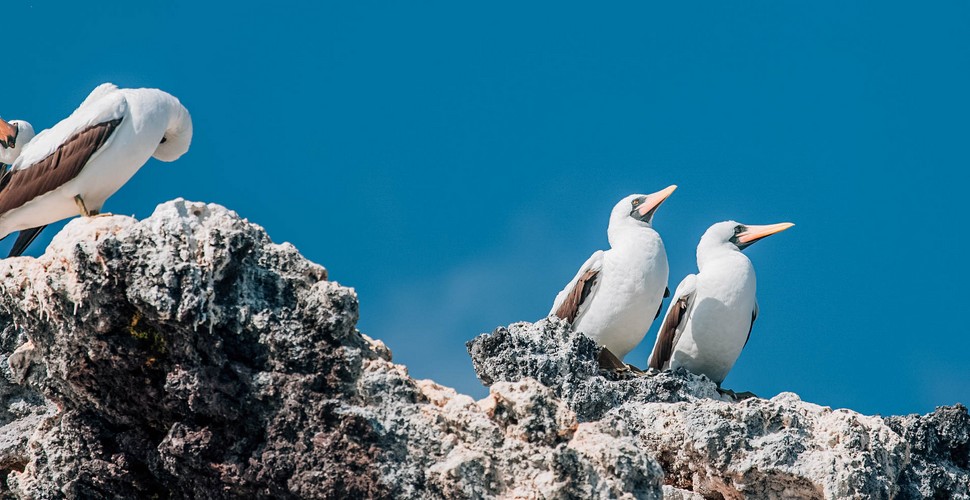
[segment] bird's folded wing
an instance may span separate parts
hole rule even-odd
[[[98,94],[103,84],[78,108],[71,115],[52,127],[41,132],[29,142],[13,165],[13,170],[21,170],[29,168],[53,155],[56,151],[82,133],[92,127],[123,118],[127,112],[128,106],[127,101],[122,92],[116,91]]]
[[[70,138],[48,156],[26,168],[20,169],[15,168],[5,173],[0,182],[0,214],[21,206],[29,201],[62,185],[77,176],[86,163],[106,144],[121,121],[121,117],[110,121],[90,126]]]
[[[603,265],[603,251],[597,251],[587,260],[576,275],[557,296],[549,315],[553,315],[573,323],[588,305],[597,289],[598,277]]]
[[[759,313],[759,307],[757,301],[755,301],[754,307],[752,312],[751,323],[749,327],[749,331],[746,338],[745,342],[744,347],[750,339],[751,333],[753,329],[753,326],[756,320]]]
[[[76,113],[87,106],[95,103],[102,98],[120,89],[117,86],[111,83],[104,83],[95,88],[81,104],[75,112]]]
[[[696,275],[691,274],[686,276],[678,286],[674,294],[656,339],[654,347],[649,359],[649,367],[657,369],[664,369],[668,367],[673,350],[680,335],[683,331],[683,327],[693,303],[696,289]]]

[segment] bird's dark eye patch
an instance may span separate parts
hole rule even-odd
[[[637,207],[641,202],[641,200],[639,199],[634,199],[632,202],[633,207]]]
[[[167,137],[163,137],[160,142],[160,144],[165,144],[167,141]]]
[[[734,234],[737,235],[745,231],[745,227],[742,225],[737,225],[734,229]]]

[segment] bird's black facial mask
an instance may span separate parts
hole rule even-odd
[[[747,231],[747,227],[740,224],[734,227],[734,235],[728,240],[737,246],[739,250],[743,250],[755,242],[757,240],[744,243],[739,240],[740,235]]]
[[[629,216],[637,220],[648,223],[651,221],[652,217],[659,205],[652,207],[649,211],[642,215],[640,210],[644,203],[646,203],[647,197],[645,196],[640,196],[631,201],[632,208]]]

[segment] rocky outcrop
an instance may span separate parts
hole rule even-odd
[[[479,377],[491,386],[489,396],[478,401],[432,382],[413,380],[383,344],[356,331],[357,299],[353,290],[327,280],[327,270],[303,258],[292,246],[273,244],[262,229],[223,207],[177,200],[162,205],[146,220],[114,216],[71,221],[41,257],[0,260],[0,495],[12,498],[593,498],[847,497],[872,498],[968,495],[968,417],[965,407],[942,408],[931,415],[881,419],[804,403],[792,394],[736,402],[723,400],[707,379],[680,372],[639,376],[599,373],[593,343],[560,322],[518,323],[468,343]]]
[[[595,344],[559,320],[551,319],[532,324],[518,323],[472,340],[467,344],[480,380],[490,383],[535,379],[546,385],[584,420],[632,433],[639,449],[646,450],[664,469],[665,492],[668,497],[755,498],[970,498],[970,417],[965,406],[941,407],[930,415],[880,418],[803,402],[793,393],[782,393],[770,399],[749,398],[738,401],[719,395],[713,381],[682,371],[618,375],[598,372]]]
[[[357,300],[353,290],[327,280],[326,269],[306,260],[291,246],[273,244],[262,229],[222,207],[178,200],[160,206],[150,218],[141,221],[117,216],[72,221],[54,240],[43,257],[0,261],[0,343],[5,354],[0,390],[0,460],[6,496],[25,498],[435,498],[475,497],[545,491],[552,495],[659,497],[662,473],[654,461],[635,445],[632,435],[583,423],[547,388],[532,380],[495,384],[489,397],[479,402],[431,382],[411,380],[404,367],[393,364],[387,347],[356,332]]]

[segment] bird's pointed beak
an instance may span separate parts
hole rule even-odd
[[[655,193],[648,195],[643,203],[638,208],[641,217],[645,219],[655,211],[678,187],[675,185],[671,185],[664,189]]]
[[[18,129],[16,126],[9,123],[0,118],[0,144],[5,148],[11,148],[15,146],[18,133]]]
[[[795,224],[786,222],[776,224],[756,226],[746,226],[747,230],[737,235],[738,242],[744,245],[749,245],[761,239],[788,229]]]

